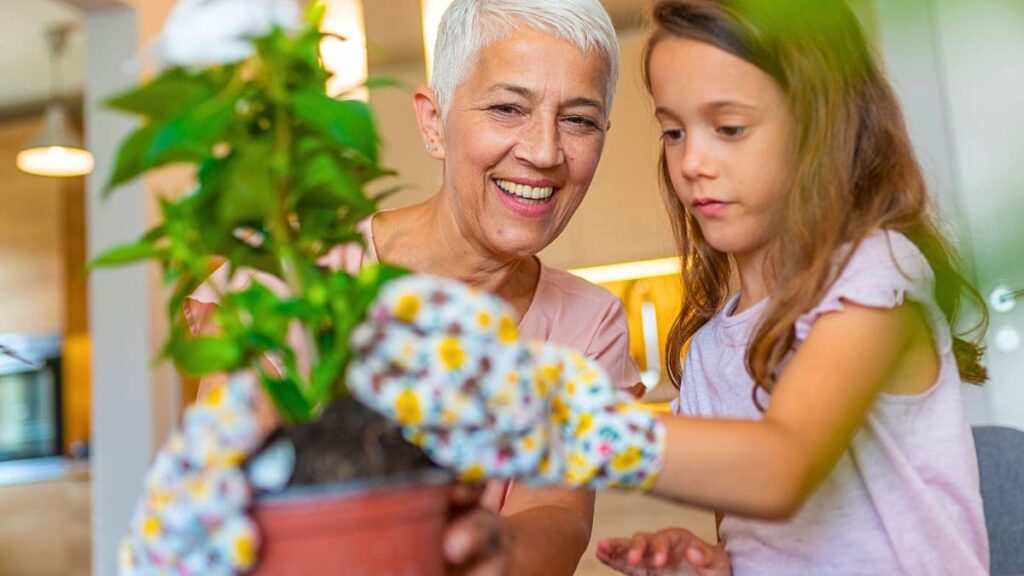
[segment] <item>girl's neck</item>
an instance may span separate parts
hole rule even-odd
[[[535,257],[504,257],[469,239],[460,231],[451,206],[439,194],[419,204],[381,213],[373,220],[374,236],[379,259],[413,270],[458,280],[474,287],[497,294],[515,307],[521,316],[529,306],[539,280],[540,266]]]
[[[733,258],[736,263],[740,286],[740,297],[733,313],[740,313],[750,308],[770,295],[764,273],[765,269],[765,256],[767,251],[763,248],[741,255],[734,255]]]

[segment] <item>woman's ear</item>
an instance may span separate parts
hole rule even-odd
[[[419,127],[428,155],[437,160],[443,160],[445,156],[445,148],[443,135],[442,114],[435,96],[432,90],[426,86],[422,86],[414,93],[414,106]]]

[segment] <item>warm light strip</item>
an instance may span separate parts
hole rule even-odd
[[[334,96],[350,92],[352,97],[366,101],[368,95],[363,87],[368,77],[367,51],[364,14],[362,0],[327,0],[326,5],[326,13],[321,25],[321,30],[344,37],[345,41],[334,38],[325,38],[321,46],[321,53],[325,69],[334,74],[327,82],[327,93]]]
[[[427,80],[429,83],[432,70],[435,43],[437,37],[438,27],[445,11],[452,2],[452,0],[421,0],[423,23],[423,32],[426,63],[426,74]]]
[[[593,283],[598,284],[670,275],[678,275],[680,271],[680,263],[679,258],[665,258],[592,267],[570,270],[569,272]]]

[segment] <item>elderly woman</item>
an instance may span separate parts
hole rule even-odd
[[[442,18],[436,46],[431,88],[416,91],[414,105],[427,153],[443,165],[441,189],[423,203],[375,215],[365,228],[369,256],[416,270],[454,278],[503,297],[518,313],[520,331],[527,337],[570,345],[598,361],[625,388],[640,380],[628,353],[628,333],[623,309],[613,295],[562,271],[547,267],[535,256],[559,235],[587,193],[603,150],[618,71],[618,47],[612,23],[598,0],[455,0]],[[489,486],[481,504],[501,515],[498,524],[478,511],[451,525],[447,545],[450,560],[466,560],[486,543],[478,526],[496,529],[505,554],[490,560],[492,567],[506,562],[509,574],[571,574],[588,543],[593,514],[593,493],[501,483]]]
[[[418,271],[454,278],[498,295],[514,307],[523,336],[568,345],[597,360],[622,387],[635,387],[640,378],[628,354],[628,329],[622,306],[613,295],[567,273],[546,266],[535,256],[559,235],[587,193],[603,150],[618,71],[618,46],[611,21],[598,0],[455,0],[443,16],[437,41],[431,87],[417,89],[413,101],[427,153],[443,165],[441,190],[422,203],[374,215],[362,224],[366,247],[340,246],[329,255],[329,265],[352,270],[375,258]],[[444,545],[450,562],[474,568],[473,574],[572,574],[589,541],[594,501],[593,492],[500,483],[488,486],[476,507],[452,521]]]

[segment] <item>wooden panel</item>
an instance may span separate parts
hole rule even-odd
[[[90,572],[90,488],[86,473],[74,473],[61,480],[0,487],[0,507],[5,513],[0,516],[0,575],[35,576],[87,576]]]
[[[0,332],[23,332],[46,333],[62,332],[64,323],[64,295],[62,287],[63,268],[61,246],[60,180],[24,174],[15,167],[15,159],[20,148],[34,136],[40,124],[37,117],[0,124],[0,296]]]

